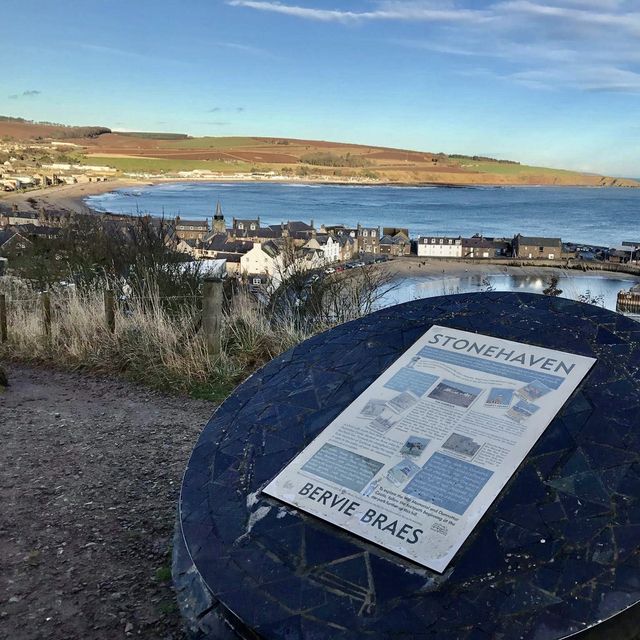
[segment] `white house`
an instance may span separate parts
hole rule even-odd
[[[454,238],[452,237],[430,237],[419,237],[417,244],[417,256],[422,257],[449,258],[462,258],[462,241],[461,237]]]
[[[278,246],[272,240],[265,243],[256,242],[251,250],[240,257],[240,269],[242,274],[249,276],[253,274],[265,274],[274,279],[280,280],[283,268],[283,259],[282,254]]]
[[[340,260],[340,245],[339,241],[328,234],[317,234],[316,236],[311,238],[304,246],[305,249],[313,249],[320,250],[323,254],[323,259],[325,264],[335,262]]]

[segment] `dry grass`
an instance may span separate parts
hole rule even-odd
[[[270,359],[308,337],[284,319],[280,323],[270,320],[262,307],[246,294],[237,295],[224,317],[221,339],[221,355],[210,358],[200,329],[200,313],[196,305],[188,301],[168,310],[152,286],[144,298],[117,304],[114,333],[108,331],[104,317],[103,290],[97,289],[84,294],[73,290],[51,294],[52,315],[50,334],[45,333],[41,301],[32,294],[25,298],[25,292],[7,292],[9,341],[0,346],[0,357],[32,362],[46,363],[73,369],[87,369],[101,373],[118,374],[154,387],[179,392],[190,392],[201,397],[221,399],[243,378]]]

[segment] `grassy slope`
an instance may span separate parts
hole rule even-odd
[[[255,169],[288,173],[311,179],[356,179],[374,177],[381,181],[404,183],[427,183],[524,185],[547,184],[593,186],[613,185],[640,186],[638,182],[549,168],[440,156],[427,152],[419,152],[353,144],[280,138],[264,138],[235,136],[171,139],[145,134],[126,135],[111,133],[96,138],[64,139],[82,146],[86,155],[85,163],[110,165],[123,172],[172,173],[197,169],[228,173],[247,172]],[[0,136],[9,135],[16,140],[32,140],[37,136],[54,140],[68,130],[59,127],[25,123],[0,122]],[[362,156],[364,167],[306,165],[303,159],[314,154],[329,154],[336,157]]]
[[[265,142],[261,142],[254,138],[234,136],[230,137],[215,137],[205,136],[207,137],[190,138],[186,140],[180,140],[171,142],[170,146],[174,148],[187,149],[231,149],[241,147],[246,147],[271,146]]]
[[[253,165],[243,162],[230,162],[211,160],[195,160],[129,156],[125,157],[91,155],[84,158],[81,163],[91,165],[99,165],[110,166],[125,173],[145,172],[150,173],[172,173],[181,171],[200,170],[207,170],[217,172],[233,173],[238,172],[249,172]]]
[[[367,146],[314,141],[241,137],[203,137],[172,141],[155,141],[155,148],[140,150],[141,155],[168,159],[164,164],[154,160],[140,160],[137,170],[153,170],[164,165],[166,171],[207,168],[231,173],[255,168],[279,171],[286,167],[297,174],[305,166],[308,177],[345,179],[363,177],[366,173],[375,175],[379,180],[402,183],[417,183],[424,182],[466,184],[551,184],[596,186],[613,183],[613,179],[603,179],[599,176],[558,169],[455,158],[439,159],[437,163],[432,162],[433,155]],[[307,165],[300,159],[315,153],[327,153],[337,156],[351,155],[362,156],[366,159],[367,168],[359,168]],[[106,156],[117,149],[101,147],[101,161],[120,168],[122,161],[110,160]],[[180,150],[199,154],[197,159],[171,157]],[[200,156],[211,152],[211,165]],[[88,152],[97,153],[99,148],[89,148]],[[229,164],[220,163],[221,158]]]

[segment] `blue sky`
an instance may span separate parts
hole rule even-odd
[[[116,129],[184,132],[195,135],[258,135],[300,137],[366,143],[453,153],[483,154],[537,164],[629,176],[640,176],[640,0],[311,0],[181,0],[57,0],[56,5],[34,0],[3,0],[0,48],[3,70],[0,85],[0,114],[73,124],[100,124]]]

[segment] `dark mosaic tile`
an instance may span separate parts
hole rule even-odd
[[[350,540],[346,538],[340,538],[336,539],[335,533],[329,528],[323,529],[312,527],[305,527],[305,561],[307,566],[314,566],[323,565],[337,561],[343,558],[354,556],[362,553],[362,547],[357,545],[357,540]]]
[[[492,292],[434,298],[390,308],[313,338],[277,358],[240,386],[212,417],[192,454],[181,491],[180,510],[183,535],[197,567],[212,593],[250,630],[263,638],[329,640],[367,636],[370,640],[524,638],[559,640],[640,600],[640,432],[640,329],[632,322],[605,310],[547,296]],[[598,357],[599,362],[544,434],[442,576],[386,553],[257,492],[433,323]]]

